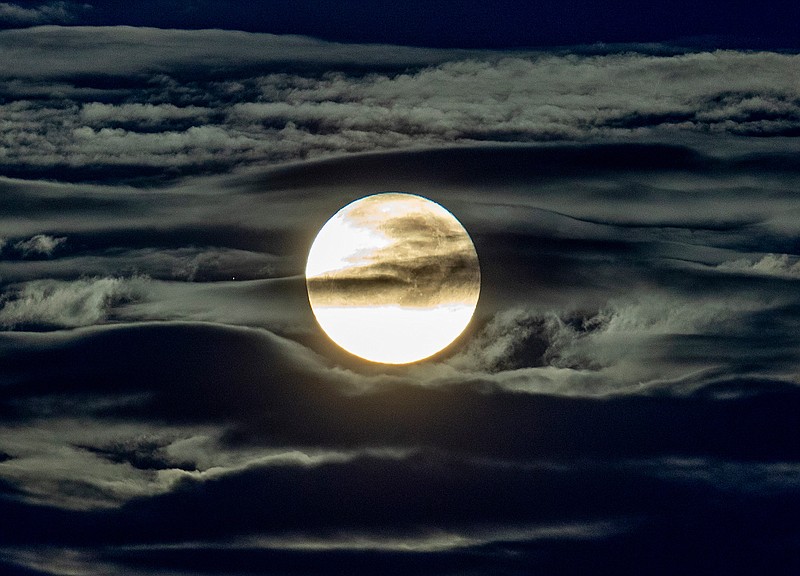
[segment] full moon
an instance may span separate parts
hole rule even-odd
[[[349,352],[369,361],[390,364],[406,364],[430,357],[451,344],[469,324],[477,305],[480,289],[480,271],[477,254],[468,233],[453,214],[437,203],[416,195],[392,192],[372,195],[352,202],[333,215],[319,231],[310,249],[305,272],[308,295],[312,310],[323,331],[337,344]]]

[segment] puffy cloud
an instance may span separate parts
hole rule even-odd
[[[70,282],[50,280],[37,280],[13,286],[5,291],[0,298],[0,325],[7,329],[12,329],[16,327],[67,328],[86,326],[105,321],[115,306],[135,299],[140,292],[144,279],[140,278],[129,279],[115,278],[90,278]]]
[[[48,257],[52,255],[55,250],[66,242],[66,237],[55,237],[44,234],[37,234],[26,240],[19,241],[14,244],[14,248],[21,252],[23,256],[39,255]]]
[[[797,257],[786,254],[767,254],[756,260],[743,258],[725,261],[716,266],[718,270],[739,273],[792,278],[800,277],[800,261]]]
[[[26,58],[38,65],[14,71],[5,105],[0,106],[0,162],[17,170],[93,167],[141,166],[160,171],[219,171],[244,163],[280,162],[353,153],[487,142],[504,143],[654,139],[673,142],[720,135],[714,142],[716,154],[720,141],[738,142],[729,135],[792,136],[798,129],[798,90],[790,80],[800,72],[798,55],[725,51],[680,54],[614,53],[595,55],[529,52],[506,55],[473,52],[338,45],[302,38],[215,31],[118,30],[48,29],[73,51],[70,60],[39,42],[43,29],[0,32],[0,45],[12,50],[27,49]],[[91,75],[135,74],[142,85],[110,88],[103,81],[93,88]],[[89,64],[80,68],[80,88],[69,84],[74,60]],[[52,82],[51,98],[42,98],[41,86]],[[281,72],[272,69],[280,61]]]
[[[791,372],[792,361],[785,368],[779,360],[788,355],[794,359],[799,351],[789,335],[790,329],[779,321],[781,310],[770,297],[718,298],[710,296],[651,293],[633,298],[611,300],[598,309],[506,309],[495,314],[469,341],[467,345],[430,372],[444,381],[472,378],[494,383],[510,390],[541,394],[605,397],[623,394],[672,394],[680,396],[719,385],[727,378],[768,376],[784,379],[790,385],[798,380]],[[755,358],[744,364],[741,359],[746,352],[739,343],[743,336],[753,337],[762,330],[759,323],[775,317],[772,335],[783,334],[783,344],[762,352],[761,367],[755,368]],[[731,398],[747,393],[747,389],[733,386],[728,391]]]

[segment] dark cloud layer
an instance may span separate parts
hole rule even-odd
[[[792,460],[798,458],[797,433],[798,391],[790,382],[760,377],[717,377],[701,382],[688,394],[669,393],[669,389],[642,397],[573,398],[505,391],[474,375],[461,382],[421,388],[410,375],[399,371],[393,377],[333,371],[318,357],[291,342],[260,332],[168,324],[99,332],[70,343],[60,343],[43,349],[42,343],[26,353],[21,350],[3,364],[6,380],[2,395],[7,408],[23,420],[39,417],[35,403],[28,412],[24,399],[73,394],[140,394],[138,402],[99,406],[98,415],[127,418],[161,417],[167,421],[208,423],[228,421],[230,442],[261,442],[281,446],[348,448],[388,446],[405,449],[428,446],[498,458],[701,456],[741,459]],[[372,383],[368,392],[355,392],[364,383]],[[51,417],[60,416],[53,405],[47,409]],[[62,416],[72,416],[72,406]],[[467,431],[460,424],[470,422]]]
[[[98,551],[86,553],[92,562],[112,562],[120,568],[171,568],[187,572],[306,573],[334,574],[349,565],[373,574],[389,568],[390,573],[420,572],[438,567],[446,573],[474,573],[474,569],[505,569],[517,574],[541,567],[568,572],[588,568],[627,571],[636,566],[668,571],[679,569],[738,570],[744,560],[748,567],[790,574],[796,566],[791,527],[799,503],[784,490],[758,494],[704,480],[691,481],[652,477],[646,465],[621,467],[587,463],[574,467],[518,467],[421,454],[403,460],[358,458],[345,464],[254,469],[215,480],[184,482],[169,495],[133,502],[116,511],[78,514],[5,502],[5,517],[15,519],[14,530],[4,530],[4,540],[21,547],[32,539],[56,549],[83,550],[102,544]],[[298,533],[313,543],[316,535],[355,534],[365,530],[374,531],[383,537],[365,549],[297,549],[290,545]],[[392,550],[391,540],[420,530],[419,549]],[[265,535],[264,546],[244,542],[232,545],[218,540],[255,532]],[[200,549],[192,545],[163,546],[164,542],[203,541],[220,542]],[[684,467],[701,475],[714,471],[714,465],[690,464]],[[508,526],[487,539],[481,525]],[[425,551],[425,533],[441,548]],[[441,530],[439,540],[426,529],[431,525]],[[747,475],[747,465],[730,471]],[[480,525],[469,528],[477,518]],[[187,522],[188,517],[203,521]]]
[[[306,38],[212,30],[34,27],[0,32],[0,44],[9,53],[0,88],[0,571],[12,574],[263,574],[795,573],[800,569],[796,520],[800,507],[800,335],[800,260],[797,54],[747,51],[684,51],[659,46],[540,51],[493,52],[334,44]],[[359,196],[397,190],[430,197],[457,215],[475,242],[483,281],[475,321],[451,347],[419,365],[387,367],[359,362],[326,340],[310,312],[302,273],[314,234],[334,212]],[[40,16],[69,2],[28,7]]]

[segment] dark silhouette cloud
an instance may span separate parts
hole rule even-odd
[[[2,501],[4,516],[15,521],[3,526],[3,540],[20,548],[32,540],[56,548],[91,550],[100,544],[92,559],[116,563],[120,572],[133,567],[166,568],[214,573],[249,563],[245,571],[280,570],[294,560],[298,571],[318,569],[334,574],[339,562],[353,562],[367,570],[379,570],[399,553],[391,550],[391,538],[416,538],[421,550],[408,548],[399,556],[400,566],[441,566],[457,573],[474,562],[484,566],[506,566],[522,572],[538,565],[557,567],[596,565],[606,569],[631,567],[630,558],[618,554],[633,547],[637,566],[677,569],[700,565],[712,569],[732,569],[745,559],[748,567],[773,567],[782,575],[793,569],[792,522],[798,506],[791,484],[760,492],[758,477],[769,471],[756,464],[737,465],[730,472],[754,479],[732,487],[718,482],[714,463],[698,462],[608,464],[585,462],[574,465],[548,464],[521,467],[421,453],[404,459],[363,457],[345,463],[257,468],[202,482],[187,479],[166,495],[132,502],[117,510],[79,513]],[[372,530],[383,537],[365,549],[325,546],[326,539],[335,544],[338,535],[357,534]],[[252,533],[263,534],[265,546],[237,544],[229,539]],[[319,543],[306,551],[288,545],[299,534]],[[652,470],[683,470],[689,477],[658,477]],[[426,541],[437,537],[430,527],[439,528],[439,549],[424,551]],[[499,523],[509,527],[492,537],[484,528]],[[202,548],[181,542],[212,541]],[[724,496],[736,495],[736,505]]]
[[[708,456],[738,459],[792,460],[797,457],[796,418],[800,396],[790,381],[763,377],[735,377],[730,373],[710,374],[692,381],[656,388],[646,396],[628,394],[596,398],[510,392],[480,373],[454,373],[438,385],[435,375],[396,370],[394,376],[340,371],[297,344],[260,331],[204,326],[166,324],[114,329],[55,344],[45,351],[34,348],[6,363],[3,400],[18,409],[23,420],[42,416],[33,402],[29,413],[22,412],[23,399],[58,397],[64,394],[111,395],[111,400],[98,405],[66,406],[62,414],[52,404],[46,408],[52,417],[67,417],[86,412],[100,416],[128,419],[160,418],[167,422],[218,423],[227,427],[226,440],[236,444],[346,448],[390,446],[405,449],[428,446],[497,458],[583,457]],[[529,359],[530,341],[522,339],[507,369],[523,366],[544,367],[559,363],[559,356]],[[659,340],[675,354],[685,347],[697,352],[701,339],[686,337]],[[127,399],[132,393],[142,394],[135,403]],[[96,454],[108,454],[106,446],[98,446]],[[555,342],[545,342],[539,346],[553,348]],[[542,329],[539,338],[549,338]],[[83,359],[76,367],[73,358]]]

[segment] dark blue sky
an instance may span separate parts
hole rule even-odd
[[[217,28],[285,34],[299,34],[346,42],[386,43],[439,47],[498,48],[567,45],[601,42],[612,43],[671,42],[740,48],[791,48],[800,46],[800,5],[795,2],[695,2],[687,0],[654,3],[629,0],[594,2],[583,0],[549,0],[542,2],[485,1],[469,0],[460,2],[413,0],[402,2],[379,0],[368,2],[353,0],[274,0],[266,2],[199,0],[188,2],[170,2],[144,0],[136,2],[90,2],[92,9],[80,10],[72,24],[149,26],[169,28]],[[24,3],[33,6],[41,3]]]

